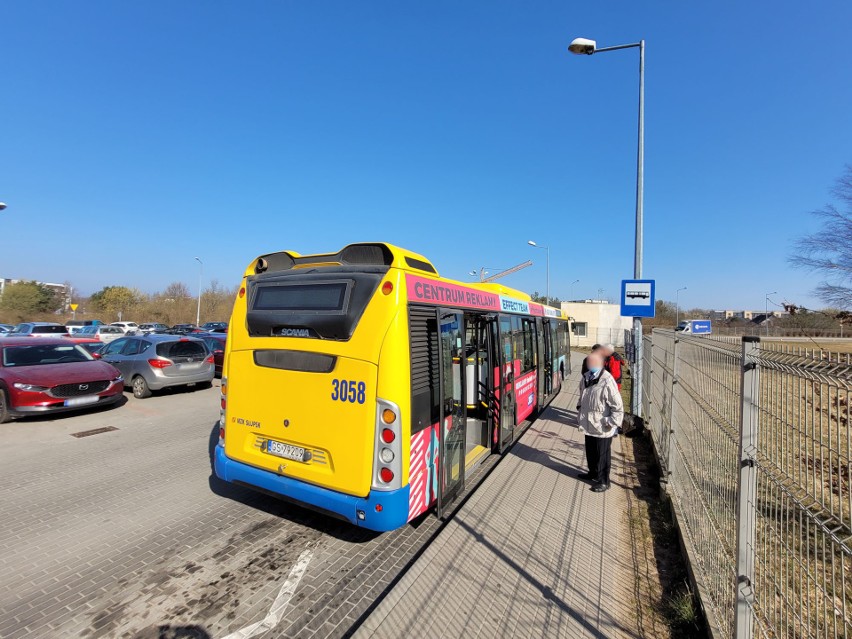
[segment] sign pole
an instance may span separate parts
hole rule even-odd
[[[631,280],[623,280],[621,294],[621,316],[632,318],[633,341],[632,348],[632,379],[631,412],[638,417],[642,417],[642,366],[643,360],[642,317],[655,317],[655,280],[637,279]]]

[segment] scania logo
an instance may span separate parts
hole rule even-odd
[[[86,384],[81,384],[77,387],[80,391],[84,391],[88,389],[90,385]]]
[[[293,337],[311,337],[310,329],[305,328],[282,328],[278,331],[280,336]]]

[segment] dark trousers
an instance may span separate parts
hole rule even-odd
[[[611,446],[612,438],[602,438],[585,435],[585,447],[588,466],[592,481],[599,483],[609,484],[610,469],[611,465]]]

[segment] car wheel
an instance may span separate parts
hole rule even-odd
[[[136,376],[132,381],[133,396],[139,399],[144,399],[150,397],[152,394],[148,385],[143,376]]]
[[[7,395],[4,390],[0,389],[0,424],[5,423],[11,420],[11,416],[9,412]]]

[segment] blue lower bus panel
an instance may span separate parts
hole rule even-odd
[[[222,480],[243,485],[274,494],[335,517],[344,519],[355,525],[380,532],[390,531],[407,524],[409,502],[409,485],[393,491],[371,491],[366,498],[351,496],[267,471],[228,458],[222,446],[217,444],[214,457],[215,474]]]

